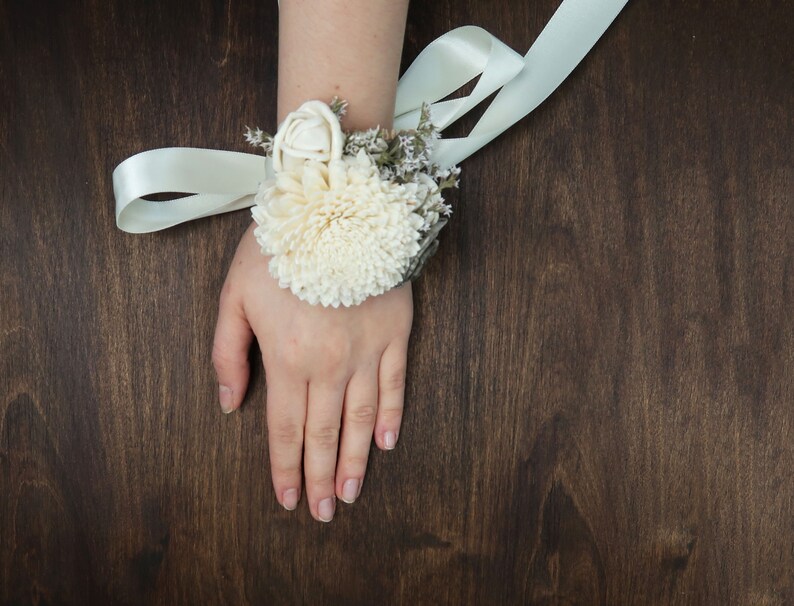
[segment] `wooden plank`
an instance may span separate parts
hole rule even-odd
[[[632,2],[574,74],[537,111],[463,164],[462,186],[438,251],[415,286],[415,319],[409,358],[406,414],[398,448],[387,454],[374,449],[360,502],[341,506],[329,526],[313,521],[304,502],[292,514],[280,508],[271,490],[264,409],[265,381],[258,361],[244,409],[227,417],[220,413],[210,355],[219,290],[240,236],[251,219],[246,212],[206,219],[153,235],[127,235],[114,228],[111,171],[125,157],[145,149],[178,145],[250,151],[241,136],[245,124],[273,125],[275,117],[277,3],[75,1],[57,4],[0,0],[0,593],[1,604],[794,604],[794,449],[792,445],[794,390],[792,121],[794,9],[777,2]],[[523,53],[554,11],[557,1],[412,3],[403,66],[431,40],[453,26],[478,23]],[[470,116],[454,132],[474,125]]]

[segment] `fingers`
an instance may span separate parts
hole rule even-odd
[[[303,450],[304,427],[306,420],[306,413],[308,385],[304,379],[290,377],[287,372],[265,371],[269,375],[267,383],[267,417],[269,450],[271,464],[272,482],[278,500],[287,510],[294,510],[300,498],[302,480],[301,465]]]
[[[304,469],[308,502],[311,513],[319,521],[330,522],[335,512],[335,477],[343,399],[347,380],[336,382],[313,382],[309,384],[308,397],[308,408],[304,438],[305,442],[304,455]]]
[[[248,355],[253,337],[253,333],[239,301],[230,294],[228,285],[224,285],[221,295],[212,353],[212,361],[216,371],[219,384],[219,398],[222,411],[227,414],[240,407],[248,384],[250,371]]]
[[[404,404],[405,380],[407,361],[407,355],[408,341],[392,341],[387,347],[381,357],[378,375],[379,392],[377,416],[375,430],[376,442],[381,449],[390,450],[395,447],[399,434]]]
[[[373,362],[369,367],[360,369],[353,375],[348,383],[344,398],[341,441],[336,476],[336,495],[347,503],[352,503],[359,496],[364,477],[375,424],[378,405],[378,364]]]

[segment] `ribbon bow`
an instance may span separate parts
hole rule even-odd
[[[468,157],[532,111],[556,89],[581,61],[629,0],[564,0],[527,53],[523,57],[482,28],[471,26],[457,28],[436,39],[421,52],[398,82],[394,128],[408,129],[416,126],[422,102],[430,102],[434,122],[441,130],[454,122],[494,92],[500,91],[467,137],[440,140],[433,151],[433,161],[444,167],[453,165]],[[165,229],[183,222],[253,206],[259,183],[273,176],[270,160],[256,154],[193,148],[176,147],[151,150],[134,155],[120,163],[113,172],[117,227],[127,232],[144,233]],[[439,101],[479,75],[479,80],[470,95],[445,101]],[[182,192],[194,194],[172,200],[153,202],[142,197],[164,192]]]

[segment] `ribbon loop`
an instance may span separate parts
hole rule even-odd
[[[469,111],[486,98],[512,80],[525,66],[520,55],[485,30],[475,26],[464,26],[446,33],[429,44],[416,58],[399,81],[397,92],[395,116],[395,129],[412,128],[417,124],[422,103],[430,102],[434,123],[441,131]],[[465,97],[439,102],[439,100],[454,92],[477,76],[481,76],[472,93]]]
[[[471,155],[539,106],[565,80],[591,49],[629,0],[564,0],[549,22],[524,57],[522,70],[500,91],[467,137],[458,139],[441,139],[434,154],[434,160],[442,166],[454,165]]]
[[[130,157],[117,166],[113,174],[117,227],[131,233],[144,233],[165,229],[186,221],[249,207],[254,204],[253,198],[260,182],[272,175],[270,160],[258,155],[235,152],[194,148],[163,148],[143,152]],[[196,195],[156,202],[143,199],[144,195],[168,193],[192,193]]]

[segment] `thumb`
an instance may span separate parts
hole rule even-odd
[[[212,362],[217,374],[219,385],[219,399],[222,412],[229,414],[240,407],[249,381],[250,369],[248,354],[253,338],[253,332],[247,320],[240,300],[228,292],[228,283],[221,292],[218,318],[216,326],[212,355]]]

